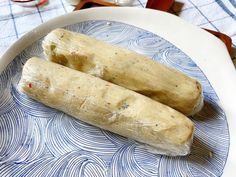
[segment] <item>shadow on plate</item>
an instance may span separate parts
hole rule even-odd
[[[216,103],[211,102],[207,100],[204,100],[204,105],[201,111],[195,115],[191,117],[193,120],[200,121],[205,121],[213,119],[215,119],[221,115],[223,111],[222,110]]]

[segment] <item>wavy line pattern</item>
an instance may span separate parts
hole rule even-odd
[[[49,151],[55,156],[59,156],[67,153],[77,149],[85,150],[95,154],[98,154],[104,156],[111,156],[116,152],[117,148],[112,142],[107,139],[99,128],[92,127],[92,126],[72,118],[63,113],[57,115],[52,119],[50,121],[47,126],[46,134],[47,144]]]
[[[108,176],[112,176],[116,177],[121,176],[141,176],[139,177],[148,176],[157,176],[157,170],[156,166],[158,159],[153,155],[144,151],[140,151],[140,149],[135,152],[136,149],[138,149],[137,145],[134,143],[131,144],[127,143],[118,150],[117,151],[113,156],[111,160],[111,164],[108,172]],[[137,159],[136,158],[138,155],[138,159],[142,161],[142,163],[138,163]],[[143,161],[143,160],[147,159],[146,160],[148,159],[148,161]],[[142,168],[145,167],[147,168]]]
[[[8,66],[0,76],[0,176],[112,176],[116,177],[121,176],[158,176],[162,177],[185,176],[191,177],[198,176],[221,176],[227,158],[229,145],[229,133],[227,124],[227,120],[223,111],[218,104],[219,101],[217,95],[204,74],[190,58],[180,50],[164,39],[147,31],[123,23],[102,21],[87,21],[81,23],[68,26],[64,28],[74,31],[80,32],[129,49],[148,56],[153,59],[177,69],[199,80],[204,87],[205,103],[203,110],[192,118],[196,126],[196,131],[192,148],[191,155],[184,157],[170,157],[152,154],[146,151],[141,144],[126,138],[92,126],[75,119],[61,112],[43,105],[31,99],[18,91],[17,86],[23,65],[28,58],[34,56],[42,56],[41,40],[37,41],[19,54]]]
[[[17,163],[24,162],[29,162],[34,160],[40,157],[44,153],[45,145],[42,135],[43,135],[43,130],[40,126],[34,119],[34,118],[27,115],[22,111],[16,107],[9,112],[0,116],[0,128],[1,132],[0,137],[0,164],[8,162],[13,161]]]

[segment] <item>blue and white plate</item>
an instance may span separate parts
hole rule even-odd
[[[64,26],[64,28],[73,31],[82,33],[137,52],[147,56],[157,61],[181,71],[194,78],[198,79],[203,85],[205,100],[205,105],[202,111],[193,117],[190,117],[196,125],[196,130],[192,148],[191,154],[185,157],[171,157],[160,155],[155,155],[144,150],[140,144],[134,141],[84,123],[56,110],[45,106],[29,98],[18,91],[17,86],[23,66],[27,59],[33,56],[44,57],[41,45],[43,37],[29,45],[12,60],[0,75],[0,176],[115,176],[119,177],[134,176],[146,177],[153,176],[169,177],[176,176],[188,177],[197,176],[221,176],[227,159],[229,147],[229,132],[226,115],[219,105],[219,99],[208,79],[194,61],[176,46],[158,35],[137,27],[128,24],[115,21],[101,20],[85,20],[85,21]]]

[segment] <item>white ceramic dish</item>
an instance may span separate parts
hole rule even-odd
[[[135,8],[130,8],[100,8],[83,10],[79,12],[74,12],[54,19],[41,25],[25,35],[11,46],[2,57],[0,60],[0,72],[2,72],[11,61],[20,53],[31,44],[47,34],[47,33],[53,29],[92,20],[105,20],[119,22],[134,26],[146,30],[163,38],[177,47],[196,63],[206,76],[219,98],[220,104],[226,115],[228,123],[230,135],[230,145],[227,162],[225,166],[223,176],[233,176],[234,170],[233,170],[236,165],[236,142],[232,140],[236,140],[236,119],[235,121],[236,113],[235,105],[236,95],[236,75],[235,70],[227,51],[226,48],[222,42],[210,34],[201,29],[197,28],[174,16],[163,12],[145,9]],[[175,176],[175,174],[169,174],[169,176]],[[185,175],[184,173],[180,172],[181,175]],[[166,172],[161,175],[166,175]]]

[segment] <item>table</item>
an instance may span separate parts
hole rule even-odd
[[[53,18],[67,13],[73,11],[74,7],[69,4],[64,0],[49,0],[48,4],[44,6],[38,6],[30,8],[28,7],[22,7],[13,3],[8,0],[1,0],[0,5],[0,56],[2,56],[9,46],[26,33],[35,27]],[[233,48],[231,56],[233,61],[236,67],[236,0],[223,1],[225,0],[177,0],[172,7],[170,12],[197,26],[222,32],[226,34],[232,38],[233,44]],[[144,8],[146,4],[147,0],[135,0],[131,6],[137,7]]]

